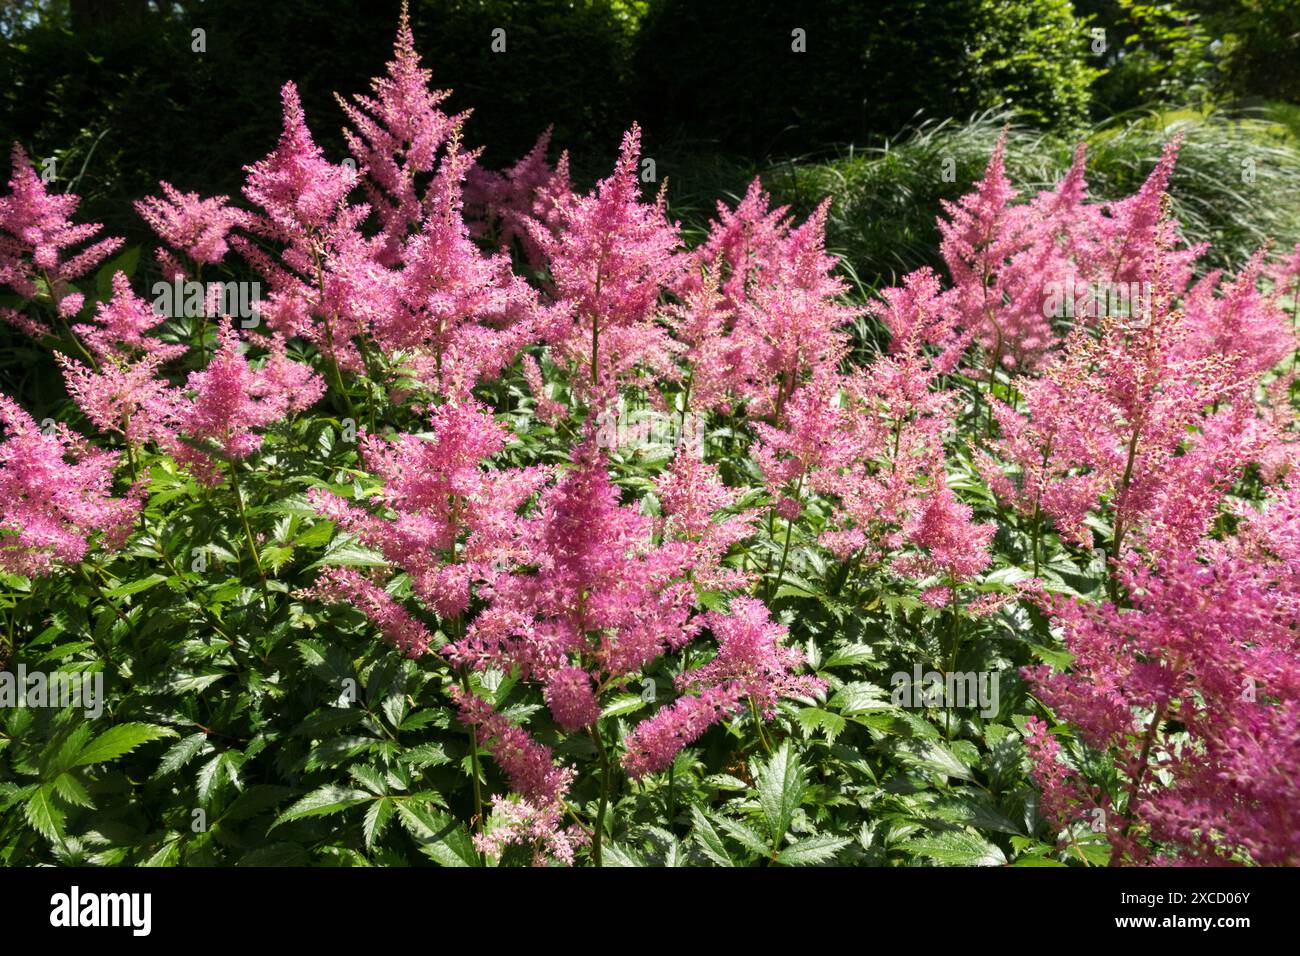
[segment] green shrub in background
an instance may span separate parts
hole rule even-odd
[[[1223,85],[1226,91],[1238,96],[1300,101],[1300,0],[1188,0],[1190,6],[1200,11],[1216,33],[1223,38],[1225,66]]]
[[[1102,117],[1127,111],[1155,101],[1185,104],[1204,103],[1223,82],[1222,49],[1204,19],[1182,2],[1151,3],[1134,0],[1074,0],[1075,9],[1087,20],[1088,30],[1101,29],[1104,48],[1099,60],[1106,69],[1093,85],[1093,114]]]
[[[1074,0],[1074,8],[1089,26],[1106,30],[1105,72],[1094,86],[1094,116],[1105,116],[1158,102],[1189,104],[1228,99],[1300,101],[1300,0],[1174,0],[1170,2],[1145,2],[1141,0]]]
[[[717,0],[706,5],[684,0],[652,0],[639,32],[634,74],[638,81],[637,99],[649,129],[714,141],[730,150],[752,155],[789,154],[829,142],[858,142],[901,128],[919,112],[934,117],[961,115],[986,107],[1015,104],[1030,121],[1067,128],[1087,115],[1089,85],[1096,73],[1087,61],[1087,35],[1067,0],[996,2],[992,0],[814,0],[796,7],[775,0]],[[795,30],[803,30],[806,52],[794,52]]]

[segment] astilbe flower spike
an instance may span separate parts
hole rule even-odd
[[[420,192],[426,177],[438,166],[440,150],[457,140],[468,113],[450,116],[439,108],[452,91],[430,89],[431,71],[421,65],[410,24],[408,5],[404,0],[392,59],[386,65],[385,75],[371,80],[373,96],[354,95],[351,102],[340,95],[335,97],[352,126],[344,131],[349,148],[364,176],[363,187],[380,223],[385,249],[377,256],[384,265],[394,264],[407,233],[423,220],[425,197]]]
[[[471,232],[476,236],[491,234],[502,250],[508,250],[518,242],[526,263],[535,268],[543,262],[543,251],[531,236],[529,222],[534,219],[549,227],[554,224],[554,206],[572,196],[567,183],[567,169],[550,166],[546,158],[553,131],[548,127],[529,151],[511,167],[499,173],[475,165],[466,176],[466,197],[467,217],[472,220]]]
[[[688,541],[692,552],[690,575],[697,587],[725,591],[746,589],[752,584],[755,572],[724,566],[724,559],[733,547],[755,533],[758,514],[755,508],[734,511],[739,495],[738,491],[728,488],[720,479],[717,466],[704,461],[696,449],[683,441],[671,463],[655,483],[662,510],[660,534],[666,540]]]
[[[426,627],[409,613],[391,594],[354,569],[346,567],[325,567],[312,586],[301,591],[299,595],[328,603],[342,603],[354,605],[369,619],[375,623],[383,637],[408,657],[415,658],[425,653],[432,642],[432,636]]]
[[[270,355],[258,369],[251,366],[241,349],[241,340],[233,327],[225,326],[221,331],[218,350],[205,370],[191,372],[184,388],[186,395],[177,414],[177,430],[187,439],[173,448],[174,457],[191,468],[198,479],[213,485],[221,480],[220,458],[230,461],[248,458],[262,446],[262,436],[256,431],[312,406],[324,393],[324,383],[310,368],[287,358],[282,340],[272,339]]]
[[[0,286],[7,286],[25,299],[37,298],[42,286],[60,317],[69,318],[77,314],[84,304],[84,295],[72,287],[72,282],[88,273],[121,247],[124,241],[120,238],[103,238],[84,245],[104,228],[98,223],[75,224],[70,220],[80,201],[76,194],[49,194],[41,177],[32,166],[24,150],[15,143],[12,154],[12,169],[8,194],[0,197]],[[36,320],[14,310],[3,309],[0,316],[33,335],[46,331]]]
[[[231,243],[270,284],[270,293],[260,305],[260,313],[274,333],[308,339],[338,367],[359,370],[364,366],[354,340],[363,334],[372,315],[386,313],[393,298],[393,279],[377,260],[385,239],[365,236],[360,229],[370,208],[346,204],[346,198],[357,183],[357,172],[345,164],[331,164],[311,137],[295,85],[287,83],[282,90],[283,129],[275,150],[246,169],[245,197],[260,210],[245,217],[246,231],[279,247],[278,257],[246,236],[233,236]]]
[[[107,553],[121,548],[130,534],[142,505],[146,482],[137,481],[123,498],[112,495],[113,475],[118,453],[97,450],[59,423],[48,434],[11,399],[0,394],[0,420],[5,436],[0,445],[0,571],[30,576],[47,576],[58,568],[78,565],[96,546]]]
[[[358,436],[364,465],[385,483],[374,497],[393,517],[377,515],[322,489],[308,493],[316,509],[409,575],[414,594],[445,619],[455,619],[469,607],[474,583],[491,584],[503,568],[527,559],[526,525],[516,513],[549,478],[548,470],[542,467],[490,469],[484,465],[506,446],[507,433],[485,410],[471,403],[439,405],[432,413],[432,438],[404,435],[393,442],[363,433]]]
[[[553,861],[566,866],[573,866],[576,850],[590,842],[590,836],[578,824],[562,827],[563,804],[557,802],[536,804],[518,796],[511,798],[502,798],[495,801],[489,830],[474,837],[475,846],[481,852],[498,858],[509,845],[526,845],[533,848],[533,866],[547,866]]]
[[[834,371],[847,353],[849,340],[845,327],[865,310],[840,302],[849,285],[835,271],[838,261],[825,251],[825,235],[830,199],[820,204],[806,222],[780,236],[768,262],[753,275],[744,301],[739,305],[733,336],[746,358],[748,383],[746,389],[751,415],[781,421],[785,404],[801,384],[817,374]]]
[[[561,360],[576,368],[575,383],[587,381],[586,392],[606,396],[640,364],[665,373],[672,372],[674,345],[665,328],[654,320],[660,293],[671,283],[680,267],[678,228],[666,219],[663,194],[654,204],[642,201],[637,171],[641,132],[635,124],[624,136],[614,174],[599,182],[592,192],[557,208],[557,232],[535,220],[530,223],[531,236],[543,252],[549,269],[555,303],[550,339]]]
[[[1300,551],[1300,481],[1293,477],[1261,514],[1247,515],[1240,534],[1226,543],[1208,540],[1149,569],[1134,557],[1122,570],[1133,608],[1059,600],[1048,606],[1072,656],[1068,671],[1054,671],[1045,665],[1024,670],[1039,699],[1079,730],[1088,748],[1109,755],[1121,772],[1119,793],[1072,773],[1069,790],[1055,787],[1052,808],[1059,826],[1078,816],[1060,806],[1084,800],[1103,807],[1112,798],[1118,811],[1106,815],[1113,862],[1145,863],[1166,859],[1203,864],[1251,860],[1261,864],[1295,865],[1300,856],[1296,816],[1300,799],[1300,657],[1297,589]],[[1035,774],[1041,782],[1060,775],[1054,750],[1039,748]]]
[[[1213,295],[1222,278],[1222,273],[1216,270],[1206,275],[1187,295],[1185,305],[1188,335],[1180,344],[1181,353],[1192,359],[1226,354],[1238,356],[1233,371],[1240,378],[1256,377],[1272,369],[1294,352],[1297,344],[1283,312],[1274,296],[1260,292],[1258,285],[1264,266],[1265,249],[1255,253],[1230,283]]]
[[[149,304],[134,294],[125,273],[118,270],[111,279],[112,295],[109,301],[98,303],[91,322],[75,325],[73,329],[82,339],[97,359],[103,361],[131,359],[147,354],[164,363],[185,354],[187,346],[167,343],[148,333],[166,318],[155,313]]]
[[[60,354],[58,358],[69,394],[80,409],[100,431],[122,435],[130,453],[149,442],[165,449],[176,447],[175,426],[181,410],[182,398],[180,390],[171,386],[160,373],[161,359],[155,355],[146,355],[134,361],[107,361],[97,370],[75,362]]]
[[[167,279],[184,278],[206,265],[221,263],[229,249],[228,238],[232,230],[244,223],[245,213],[229,204],[229,196],[223,195],[203,199],[198,193],[181,191],[165,181],[159,181],[163,196],[150,196],[134,203],[136,211],[162,241],[166,248],[157,250],[156,255]],[[183,256],[193,268],[188,268],[176,256]]]
[[[454,146],[431,187],[428,211],[417,232],[404,242],[399,253],[401,264],[393,307],[377,314],[371,323],[374,338],[385,351],[412,350],[418,356],[410,363],[437,394],[446,395],[464,394],[482,378],[496,377],[521,350],[539,338],[536,297],[526,282],[512,272],[508,253],[484,254],[473,242],[463,216],[461,192],[466,165]]]
[[[794,673],[805,662],[802,652],[782,644],[788,629],[771,619],[764,603],[751,598],[738,598],[732,601],[729,613],[709,612],[704,620],[720,646],[716,655],[705,665],[678,675],[677,686],[687,692],[635,727],[627,739],[623,765],[633,779],[665,769],[682,749],[699,738],[708,728],[752,706],[765,719],[774,716],[780,697],[814,697],[828,686],[819,678]]]
[[[288,242],[329,225],[340,205],[357,182],[357,172],[345,165],[335,165],[326,159],[310,135],[295,83],[287,82],[282,89],[283,129],[275,150],[265,158],[246,168],[247,178],[243,195],[263,212],[251,218],[249,225],[260,233]]]
[[[542,680],[577,658],[594,673],[613,679],[632,675],[670,648],[679,648],[694,634],[688,624],[695,591],[685,578],[692,547],[681,540],[652,545],[652,519],[621,503],[593,437],[588,437],[574,453],[574,467],[541,497],[538,516],[524,522],[523,540],[532,544],[526,559],[536,571],[505,575],[496,581],[489,606],[471,624],[464,639],[446,648],[453,661],[477,668],[518,666],[522,677]]]

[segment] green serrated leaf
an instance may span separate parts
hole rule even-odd
[[[802,839],[788,846],[779,853],[777,863],[794,866],[818,865],[832,860],[841,848],[849,844],[852,840],[831,835],[814,835]]]
[[[154,775],[155,780],[181,769],[191,760],[209,748],[207,734],[203,732],[197,732],[178,741],[165,753]]]
[[[727,850],[724,842],[703,812],[697,806],[691,805],[691,812],[694,838],[704,854],[717,865],[729,867],[735,864]]]
[[[977,835],[966,831],[951,831],[930,835],[911,840],[906,845],[912,852],[942,864],[964,866],[1002,866],[1007,862],[1004,854],[998,847]]]
[[[53,801],[53,784],[46,784],[39,787],[26,803],[24,809],[27,820],[38,832],[52,842],[63,843],[65,818],[63,813]]]
[[[790,741],[786,740],[761,768],[756,776],[756,785],[762,810],[773,845],[779,842],[788,831],[795,812],[801,803],[806,789],[806,781],[802,766],[794,754]]]
[[[126,723],[111,728],[94,739],[79,752],[71,766],[84,766],[109,761],[128,753],[144,743],[161,738],[177,736],[176,731],[168,727],[141,723]]]
[[[361,790],[334,784],[327,784],[300,799],[277,818],[270,828],[273,829],[285,823],[302,818],[329,815],[359,804],[376,799],[373,795]]]

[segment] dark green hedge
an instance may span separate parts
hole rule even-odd
[[[800,152],[825,143],[859,142],[900,129],[920,113],[933,117],[957,116],[1010,103],[1044,126],[1068,127],[1086,118],[1092,70],[1087,59],[1087,35],[1067,0],[816,0],[798,4],[772,0],[651,0],[637,47],[638,101],[651,128],[717,141],[724,149],[752,154]],[[805,30],[806,52],[793,52],[792,30]]]

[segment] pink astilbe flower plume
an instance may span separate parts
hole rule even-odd
[[[766,606],[753,598],[737,598],[731,604],[730,613],[710,612],[704,617],[719,646],[717,654],[704,666],[682,673],[677,679],[678,688],[688,692],[637,725],[625,742],[624,766],[631,778],[639,778],[667,767],[682,749],[699,738],[709,727],[741,712],[750,703],[768,720],[775,714],[778,700],[784,697],[813,697],[827,688],[822,679],[793,673],[805,662],[802,653],[781,643],[787,632],[785,627],[771,620]]]
[[[386,75],[371,80],[373,96],[354,95],[351,102],[335,94],[352,127],[344,131],[351,152],[365,176],[363,183],[368,198],[379,219],[385,247],[380,259],[386,266],[395,263],[400,245],[413,225],[417,226],[423,217],[425,175],[436,169],[441,149],[459,138],[459,132],[469,113],[450,116],[439,108],[451,91],[430,89],[431,71],[422,66],[415,45],[406,2],[403,2],[393,58],[386,65]]]
[[[91,322],[75,325],[73,329],[100,361],[127,359],[147,354],[164,363],[185,354],[186,346],[179,344],[168,344],[148,333],[166,319],[153,311],[150,304],[136,296],[125,273],[118,271],[112,278],[113,295],[109,301],[98,303]]]
[[[1167,143],[1158,162],[1138,192],[1129,197],[1103,206],[1102,215],[1093,219],[1097,237],[1090,254],[1081,257],[1085,269],[1091,274],[1114,282],[1153,281],[1155,277],[1149,255],[1150,250],[1157,247],[1167,250],[1160,263],[1165,280],[1175,292],[1182,291],[1190,278],[1192,264],[1205,246],[1179,247],[1177,239],[1178,223],[1168,215],[1168,186],[1173,174],[1182,139],[1181,133]]]
[[[590,436],[575,452],[573,469],[542,496],[538,516],[525,524],[524,539],[533,543],[528,561],[537,566],[534,572],[505,575],[495,583],[491,604],[471,623],[465,638],[447,649],[453,660],[479,668],[519,666],[522,676],[542,680],[577,657],[592,670],[615,678],[630,675],[671,648],[679,648],[694,634],[688,623],[695,590],[685,578],[691,547],[685,542],[652,543],[652,520],[633,507],[618,504],[618,492],[607,473],[605,460]]]
[[[835,370],[847,352],[849,340],[845,327],[865,311],[839,301],[848,290],[847,282],[834,273],[839,261],[825,251],[825,232],[830,199],[820,204],[808,220],[781,236],[767,263],[753,277],[744,302],[739,305],[733,335],[747,361],[747,392],[750,414],[780,422],[786,402],[806,379]]]
[[[8,397],[0,394],[0,419],[5,439],[0,444],[0,569],[11,574],[45,577],[60,567],[74,566],[86,558],[94,546],[108,553],[121,548],[130,534],[142,506],[147,484],[139,480],[122,499],[112,496],[113,473],[119,454],[97,450],[59,423],[47,435],[30,416]]]
[[[928,498],[931,475],[943,470],[943,440],[952,423],[953,393],[933,387],[941,373],[961,350],[961,345],[947,348],[936,357],[927,352],[924,330],[930,326],[914,308],[929,300],[928,282],[919,281],[887,301],[894,323],[901,333],[895,350],[843,379],[839,419],[848,434],[836,440],[843,446],[835,457],[810,475],[810,485],[836,502],[832,523],[822,536],[823,543],[842,559],[853,557],[863,566],[872,566],[908,543],[904,528]],[[815,415],[809,423],[818,428]]]
[[[221,263],[229,249],[228,239],[230,232],[244,222],[246,213],[229,205],[229,196],[223,195],[203,199],[199,194],[182,192],[165,181],[159,181],[163,196],[151,196],[134,203],[136,211],[167,247],[155,253],[168,280],[188,277],[191,271],[175,257],[182,256],[196,268]]]
[[[1045,749],[1037,753],[1035,776],[1049,791],[1053,811],[1062,818],[1061,805],[1084,801],[1103,806],[1111,799],[1119,811],[1106,814],[1113,863],[1144,863],[1165,860],[1202,864],[1250,860],[1263,865],[1295,865],[1300,858],[1297,813],[1300,802],[1300,659],[1297,592],[1300,543],[1300,482],[1292,479],[1262,514],[1248,515],[1240,536],[1224,544],[1207,540],[1149,569],[1132,560],[1122,569],[1132,608],[1060,600],[1049,606],[1072,658],[1067,671],[1028,667],[1024,672],[1039,699],[1078,729],[1088,747],[1110,756],[1121,775],[1117,788],[1072,774],[1067,788],[1051,781],[1061,776]]]
[[[499,173],[475,165],[466,176],[466,213],[472,221],[472,234],[479,236],[489,233],[503,250],[508,250],[517,242],[527,263],[534,268],[542,263],[545,253],[532,238],[529,222],[534,219],[549,227],[554,225],[554,207],[572,197],[568,184],[567,157],[561,166],[553,167],[546,161],[552,132],[549,127],[539,138],[531,150],[511,167]]]
[[[375,340],[387,351],[414,350],[418,354],[412,364],[437,393],[445,395],[465,392],[484,377],[495,377],[522,348],[537,340],[535,295],[525,281],[512,272],[508,253],[485,255],[472,241],[462,214],[461,188],[465,167],[462,155],[453,150],[440,169],[431,189],[428,215],[423,219],[419,231],[403,244],[399,256],[402,267],[397,281],[395,306],[371,322]]]
[[[580,825],[561,826],[565,807],[559,802],[538,805],[522,798],[505,798],[494,801],[490,829],[474,837],[475,847],[481,852],[498,858],[509,845],[525,845],[533,848],[533,866],[547,866],[553,861],[566,866],[573,866],[576,850],[590,842],[590,837]]]
[[[1221,272],[1208,273],[1187,295],[1185,305],[1188,335],[1180,344],[1182,354],[1194,358],[1233,354],[1238,357],[1233,372],[1243,378],[1257,376],[1272,369],[1295,350],[1294,332],[1288,326],[1288,318],[1274,297],[1260,291],[1258,285],[1264,266],[1265,249],[1261,249],[1253,255],[1234,279],[1221,289],[1218,297],[1213,294],[1221,279]]]
[[[432,636],[426,627],[409,613],[392,595],[353,568],[343,567],[325,567],[312,586],[299,592],[301,597],[319,600],[325,603],[342,603],[354,606],[375,623],[382,636],[408,657],[415,658],[425,653],[432,642]]]
[[[313,405],[324,393],[324,383],[309,368],[286,358],[283,340],[271,340],[272,351],[262,366],[254,369],[241,350],[239,336],[231,326],[222,328],[218,350],[205,370],[191,372],[184,388],[186,395],[177,414],[177,429],[187,439],[172,450],[177,460],[189,466],[200,480],[210,484],[220,483],[221,474],[219,458],[237,460],[250,457],[261,447],[262,437],[257,431]]]
[[[1106,444],[1093,428],[1109,411],[1095,391],[1087,387],[1090,360],[1086,349],[1067,347],[1039,378],[1017,380],[1027,410],[1022,415],[994,398],[992,410],[1000,432],[990,450],[976,450],[975,461],[992,491],[1003,504],[1012,507],[1033,526],[1035,564],[1038,560],[1037,539],[1044,522],[1051,520],[1062,537],[1083,548],[1090,545],[1093,534],[1084,522],[1107,486],[1106,472],[1091,470],[1099,462],[1107,459]]]
[[[939,607],[948,603],[957,584],[975,577],[992,561],[989,546],[996,529],[996,525],[974,522],[972,508],[956,499],[941,470],[936,469],[931,478],[931,487],[920,503],[919,510],[905,522],[903,530],[906,540],[920,552],[907,554],[895,561],[895,569],[905,575],[917,578],[937,578],[939,582],[922,593],[922,600]]]
[[[755,177],[742,199],[733,210],[720,200],[717,204],[717,217],[710,222],[709,233],[705,241],[692,255],[694,267],[684,273],[678,291],[684,294],[700,287],[700,268],[717,276],[726,310],[733,312],[745,301],[747,287],[759,276],[772,270],[779,257],[782,240],[788,234],[791,224],[788,206],[770,207],[770,195],[763,191],[761,181]]]
[[[526,558],[525,526],[515,514],[549,477],[546,468],[488,469],[485,463],[504,448],[508,434],[481,408],[471,404],[445,404],[434,409],[432,439],[407,434],[392,442],[362,433],[360,441],[363,464],[386,483],[375,497],[394,517],[383,517],[360,508],[331,493],[316,489],[309,493],[316,508],[409,575],[414,594],[444,618],[457,618],[469,605],[474,581],[493,582],[501,569]]]
[[[346,198],[358,181],[358,173],[347,164],[331,164],[310,136],[295,86],[290,82],[283,87],[284,127],[276,148],[267,157],[248,167],[244,194],[260,211],[246,218],[246,231],[278,247],[278,253],[241,235],[230,241],[270,284],[270,293],[260,305],[260,313],[275,334],[306,338],[340,368],[358,372],[364,368],[356,340],[365,334],[369,321],[392,310],[396,282],[379,261],[386,240],[381,236],[366,236],[361,229],[370,207],[347,205]]]
[[[778,511],[789,520],[798,516],[804,490],[819,489],[853,464],[859,451],[849,414],[840,402],[841,379],[831,372],[823,372],[810,382],[797,389],[789,399],[784,410],[785,427],[777,427],[764,422],[753,423],[759,440],[751,449],[751,455],[758,464],[770,494],[777,502]]]
[[[681,750],[698,739],[712,726],[741,712],[745,705],[744,689],[739,684],[729,683],[705,688],[698,695],[688,694],[678,697],[673,703],[662,708],[652,717],[640,722],[625,742],[626,749],[622,764],[629,776],[636,779],[667,768]]]
[[[357,172],[346,165],[335,165],[326,159],[308,129],[296,86],[290,81],[283,86],[281,95],[284,109],[283,130],[275,150],[263,159],[246,168],[247,178],[243,195],[263,212],[250,219],[249,226],[260,234],[289,242],[327,226],[332,221],[344,199],[357,183]]]
[[[744,589],[752,584],[754,572],[724,566],[723,560],[732,548],[755,533],[758,516],[756,508],[733,511],[740,494],[722,483],[716,466],[705,462],[688,444],[683,443],[668,468],[655,482],[663,514],[661,533],[665,539],[687,541],[693,553],[691,577],[698,587],[724,591]]]
[[[25,299],[36,299],[42,287],[60,316],[68,319],[81,311],[85,296],[70,285],[73,281],[87,274],[123,245],[122,238],[104,238],[84,245],[104,228],[98,223],[73,224],[71,218],[81,200],[74,194],[50,194],[21,147],[15,143],[12,154],[12,173],[8,184],[9,192],[0,198],[0,287],[6,286]],[[0,310],[0,316],[30,333],[46,330],[40,323],[13,310]]]
[[[136,449],[151,442],[162,448],[173,448],[176,441],[175,427],[182,405],[181,391],[173,387],[160,374],[161,359],[155,355],[146,355],[133,362],[110,361],[95,370],[60,355],[56,357],[61,366],[68,392],[82,412],[101,432],[121,434],[130,449]]]
[[[547,806],[560,802],[572,783],[574,771],[556,766],[550,748],[538,742],[525,731],[498,712],[483,698],[454,686],[449,691],[459,710],[461,721],[475,730],[478,740],[490,750],[495,760],[508,777],[511,789],[535,804]]]
[[[549,424],[554,424],[567,417],[568,412],[563,404],[550,397],[539,362],[536,357],[529,353],[524,353],[521,357],[521,366],[524,377],[534,400],[537,418]]]
[[[680,267],[678,228],[666,219],[663,194],[655,203],[643,202],[637,173],[641,132],[635,124],[624,136],[614,174],[599,182],[593,192],[557,208],[558,234],[537,220],[529,224],[532,237],[545,256],[553,287],[555,317],[550,339],[560,359],[576,368],[575,383],[585,381],[585,390],[605,394],[641,364],[665,373],[672,370],[673,344],[665,328],[654,320],[660,293],[672,282]]]

